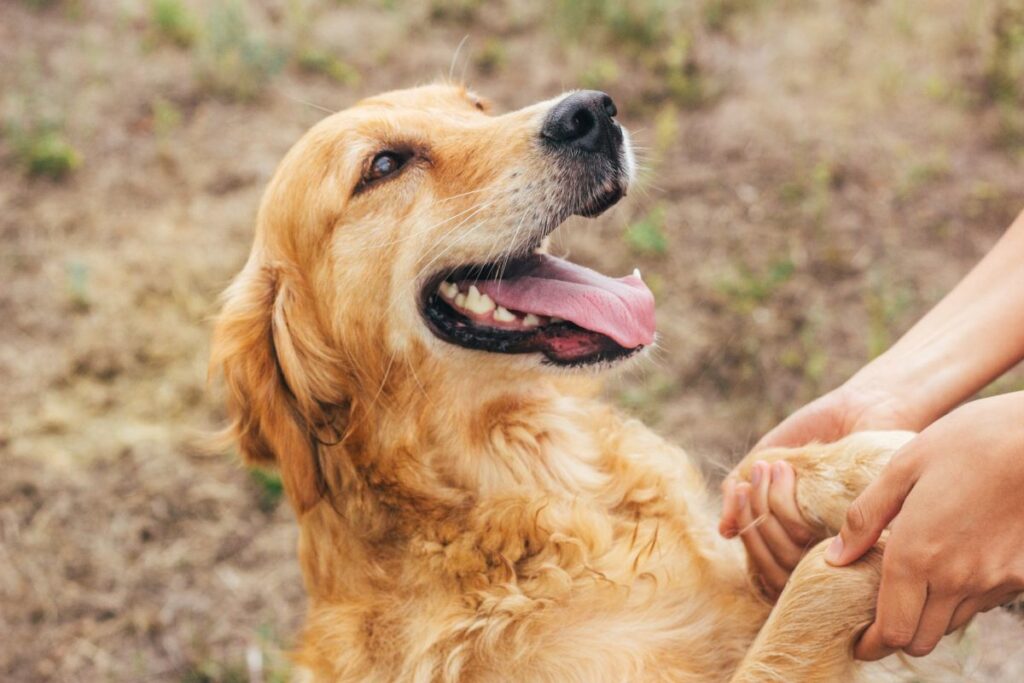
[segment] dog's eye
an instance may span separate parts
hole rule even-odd
[[[408,158],[394,152],[381,152],[374,157],[369,168],[364,177],[363,180],[368,182],[380,179],[390,175],[399,170]]]

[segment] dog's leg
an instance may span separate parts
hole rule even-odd
[[[881,545],[876,546],[861,560],[848,567],[838,568],[828,565],[824,559],[825,544],[821,543],[809,552],[797,567],[769,618],[729,683],[830,683],[855,680],[857,665],[852,654],[854,640],[873,618],[881,565]]]
[[[793,466],[796,473],[796,494],[798,507],[816,537],[821,538],[837,533],[845,518],[846,512],[852,502],[881,471],[895,452],[915,435],[911,432],[899,431],[856,432],[837,442],[829,444],[814,444],[797,448],[776,448],[757,451],[747,456],[737,469],[740,479],[749,480],[754,462],[784,460]]]
[[[878,587],[881,559],[880,545],[851,567],[835,568],[824,562],[825,543],[811,549],[797,566],[766,623],[732,679],[734,683],[780,681],[848,681],[853,679],[855,665],[851,646],[858,633],[872,621]],[[803,447],[769,449],[750,454],[738,468],[740,479],[749,479],[754,462],[785,460],[794,467],[797,480],[796,493],[798,508],[817,540],[835,534],[843,523],[848,506],[878,474],[896,451],[914,435],[908,432],[866,432],[854,434],[834,444],[814,444]]]

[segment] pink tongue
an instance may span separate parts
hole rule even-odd
[[[609,337],[626,349],[652,344],[655,333],[654,296],[637,275],[614,279],[587,268],[547,255],[537,255],[532,259],[527,269],[500,281],[482,281],[475,283],[480,291],[489,295],[497,304],[516,311],[560,318],[570,321],[583,328]]]

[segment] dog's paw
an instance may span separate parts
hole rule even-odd
[[[783,460],[791,466],[795,474],[795,493],[797,505],[803,518],[813,530],[816,538],[823,538],[837,533],[843,524],[847,510],[855,498],[877,477],[896,451],[913,437],[915,433],[902,431],[855,432],[836,442],[828,444],[812,444],[795,448],[779,448],[767,449],[748,456],[752,462],[746,469],[752,468],[753,463],[761,460],[771,463]]]

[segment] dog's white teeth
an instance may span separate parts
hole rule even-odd
[[[540,325],[540,319],[535,315],[531,313],[526,315],[523,319],[524,326],[529,327],[535,327]]]
[[[439,286],[439,291],[443,298],[453,301],[459,292],[457,284],[446,281],[443,281]]]
[[[493,300],[486,294],[481,294],[476,286],[470,286],[465,302],[464,307],[471,312],[482,315],[489,313],[494,310],[496,306]]]
[[[461,308],[465,308],[466,306],[467,298],[466,294],[458,293],[454,299],[456,305]]]
[[[502,306],[497,306],[493,314],[494,320],[501,322],[513,322],[517,319],[515,315]]]
[[[638,268],[634,268],[634,270],[632,274],[639,279],[642,279],[641,273]]]

